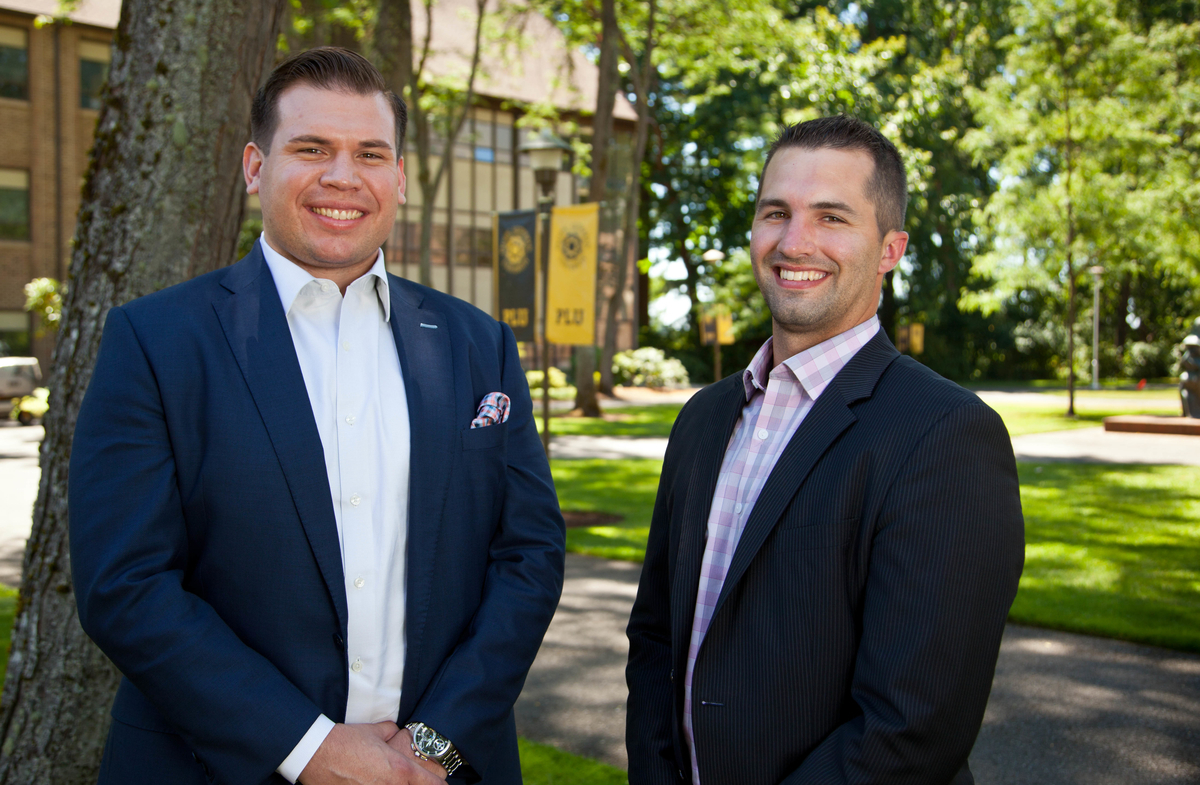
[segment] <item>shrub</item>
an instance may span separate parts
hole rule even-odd
[[[1145,378],[1149,379],[1166,377],[1171,373],[1173,345],[1157,341],[1153,343],[1145,342],[1135,342],[1129,345],[1126,351],[1124,372],[1127,377],[1133,379]]]
[[[549,372],[550,387],[552,390],[556,389],[565,388],[569,386],[566,374],[559,368],[551,366]],[[542,370],[537,369],[525,371],[526,378],[531,390],[537,390],[541,389],[543,378]]]
[[[614,382],[624,386],[660,387],[677,386],[686,386],[689,382],[688,374],[682,363],[678,359],[666,357],[662,350],[652,347],[644,347],[639,349],[615,354],[613,362]]]

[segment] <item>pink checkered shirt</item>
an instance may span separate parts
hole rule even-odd
[[[878,317],[873,317],[862,324],[791,357],[773,369],[773,338],[766,341],[743,374],[747,403],[727,447],[721,467],[710,512],[685,675],[684,728],[690,755],[693,785],[700,783],[692,723],[692,682],[695,663],[730,564],[745,525],[766,482],[782,452],[828,383],[879,330]]]

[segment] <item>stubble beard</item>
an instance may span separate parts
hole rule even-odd
[[[827,260],[823,260],[822,269],[832,265],[829,275],[817,290],[787,290],[780,287],[775,279],[774,264],[786,259],[777,254],[754,266],[755,275],[774,324],[789,332],[806,333],[817,331],[837,320],[839,311],[836,284],[840,266]],[[819,289],[829,289],[821,293]]]

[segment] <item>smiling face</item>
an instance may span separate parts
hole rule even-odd
[[[875,167],[867,152],[827,148],[809,149],[791,147],[778,150],[764,173],[759,201],[752,228],[750,249],[755,277],[772,315],[775,364],[868,320],[876,312],[883,275],[894,267],[905,252],[908,234],[894,230],[881,237],[872,200],[867,197],[867,186]]]
[[[378,250],[391,232],[399,204],[404,202],[403,160],[397,155],[394,112],[382,93],[362,95],[344,91],[324,89],[301,83],[287,89],[278,98],[278,122],[268,153],[252,142],[245,148],[243,164],[248,193],[259,194],[265,236],[271,247],[315,276],[333,279],[343,287],[366,272],[374,263]]]

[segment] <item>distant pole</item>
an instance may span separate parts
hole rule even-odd
[[[542,388],[542,414],[543,420],[542,443],[547,455],[550,451],[550,345],[546,335],[547,317],[549,250],[551,222],[558,173],[562,168],[564,153],[571,150],[570,146],[547,129],[543,129],[538,135],[526,139],[519,147],[520,152],[529,154],[535,180],[542,192],[537,207],[540,216],[541,250],[541,271],[540,326],[541,368],[543,373]]]
[[[721,353],[721,346],[719,339],[714,344],[714,359],[715,375],[714,382],[720,381],[723,378],[722,374]]]
[[[1100,300],[1100,280],[1105,268],[1101,266],[1094,266],[1089,268],[1089,272],[1093,275],[1094,281],[1093,333],[1092,374],[1091,389],[1100,390],[1099,336]]]

